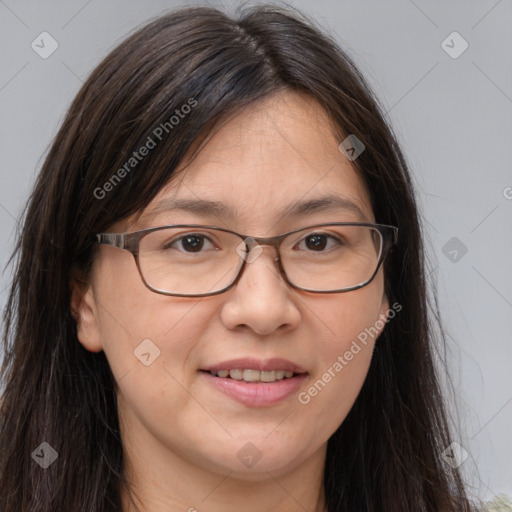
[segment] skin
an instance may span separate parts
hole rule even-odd
[[[119,387],[118,398],[122,440],[135,504],[122,488],[123,511],[163,512],[176,511],[224,512],[239,511],[318,512],[324,510],[323,475],[327,441],[344,420],[359,393],[368,371],[376,338],[372,339],[308,404],[301,404],[294,395],[270,407],[251,407],[240,404],[211,386],[198,369],[236,357],[250,356],[258,358],[282,357],[293,361],[309,372],[300,392],[308,389],[348,350],[358,334],[387,316],[389,306],[384,293],[383,268],[368,286],[346,293],[318,294],[296,290],[287,285],[274,265],[275,250],[268,246],[247,268],[236,286],[223,294],[200,298],[171,297],[155,293],[144,286],[130,252],[101,245],[93,269],[87,289],[74,288],[72,306],[77,318],[79,342],[92,353],[104,350]],[[148,221],[134,222],[133,216],[110,227],[113,233],[175,223],[211,224],[254,236],[269,236],[317,223],[361,220],[347,210],[318,212],[297,218],[279,216],[285,206],[333,192],[352,200],[362,209],[368,222],[375,222],[366,185],[340,151],[328,117],[315,100],[295,92],[282,92],[248,107],[222,123],[198,155],[178,177],[161,190],[149,207],[164,197],[215,199],[237,210],[237,219],[218,219],[181,211],[162,213]],[[160,356],[146,367],[132,353],[144,339],[151,339],[160,351]],[[258,448],[262,458],[252,467],[245,467],[236,454],[249,441]]]

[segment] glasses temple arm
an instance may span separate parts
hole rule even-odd
[[[110,233],[102,233],[96,235],[96,239],[99,244],[113,246],[122,249],[126,249],[126,242],[124,234]]]

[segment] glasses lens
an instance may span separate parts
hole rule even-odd
[[[382,247],[382,236],[378,229],[364,226],[338,225],[340,226],[319,226],[291,234],[283,242],[281,249],[282,264],[288,278],[296,286],[313,291],[331,291],[354,287],[363,284],[373,276],[378,264]]]
[[[180,227],[176,228],[167,228],[151,232],[140,240],[139,251],[139,262],[142,274],[147,284],[158,291],[179,294],[202,294],[218,291],[230,285],[235,278],[243,261],[236,247],[241,246],[245,251],[245,245],[240,237],[223,231],[203,228]]]
[[[157,291],[187,295],[198,295],[212,293],[227,287],[234,281],[243,263],[246,248],[241,238],[228,232],[206,228],[176,227],[157,230],[149,233],[140,240],[139,251],[139,262],[142,274],[147,284]],[[291,234],[283,240],[280,248],[282,264],[289,281],[298,287],[313,291],[333,291],[357,286],[366,282],[372,277],[377,267],[382,249],[382,235],[376,228],[349,225],[331,226],[324,225],[302,230]]]

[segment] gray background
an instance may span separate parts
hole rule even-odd
[[[290,4],[312,16],[344,46],[366,74],[386,109],[411,166],[428,235],[432,275],[437,277],[441,308],[448,331],[449,357],[452,382],[460,396],[458,408],[451,406],[451,415],[462,422],[461,438],[455,438],[471,456],[461,465],[474,495],[489,499],[502,492],[512,496],[512,445],[510,438],[512,419],[512,346],[510,333],[512,328],[512,221],[512,69],[510,53],[512,46],[512,1],[498,0],[435,2],[404,0],[383,1],[289,0]],[[0,131],[0,263],[3,269],[12,248],[18,219],[43,158],[71,100],[90,71],[125,35],[150,17],[175,6],[202,5],[206,2],[74,0],[70,1],[0,0]],[[43,60],[30,45],[44,30],[50,33],[60,46],[51,56]],[[458,58],[449,57],[441,43],[456,30],[470,45]],[[10,273],[6,271],[0,283],[0,307],[5,305]],[[232,13],[237,2],[211,2],[211,6],[224,5]],[[447,42],[455,52],[461,48],[461,41]]]

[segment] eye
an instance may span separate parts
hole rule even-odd
[[[311,233],[304,237],[301,243],[305,242],[307,248],[315,252],[323,252],[327,245],[329,239],[334,241],[336,246],[343,245],[343,241],[339,238],[334,236],[323,233]]]
[[[195,253],[200,252],[203,248],[205,243],[210,244],[214,247],[212,243],[209,238],[204,235],[195,233],[189,233],[174,239],[168,242],[163,245],[163,250],[175,249],[180,250],[179,246],[184,250],[180,252],[186,252]]]

